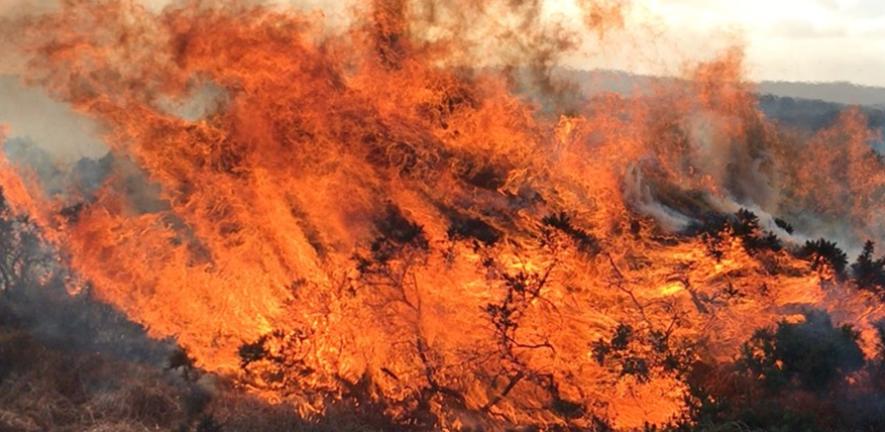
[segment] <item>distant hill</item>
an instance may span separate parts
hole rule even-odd
[[[847,82],[832,82],[822,83],[800,82],[764,81],[757,84],[758,94],[799,99],[817,100],[844,105],[859,105],[872,107],[885,108],[885,87],[875,87],[858,85]],[[634,74],[628,72],[613,70],[579,70],[562,68],[554,71],[554,76],[570,81],[576,82],[586,94],[593,94],[601,92],[614,92],[624,94],[636,94],[648,89],[651,83],[678,79]]]
[[[841,112],[845,110],[849,105],[821,100],[796,98],[769,94],[759,95],[759,107],[766,116],[781,124],[803,130],[816,131],[833,124]],[[860,109],[866,115],[870,129],[878,131],[885,138],[885,106],[881,105],[865,106],[861,105]],[[879,153],[885,155],[885,141],[881,138],[871,143],[871,144]]]
[[[848,106],[858,105],[867,117],[871,128],[885,133],[885,88],[861,86],[845,82],[821,83],[781,82],[761,82],[757,86],[759,107],[768,117],[783,125],[807,131],[816,131],[832,124]],[[610,70],[595,70],[589,71],[569,69],[558,69],[553,72],[554,77],[577,84],[583,95],[592,96],[600,93],[611,92],[627,95],[640,95],[652,89],[654,83],[678,82],[678,78],[666,78],[632,74],[627,72]],[[871,143],[880,153],[885,154],[885,141]]]
[[[787,97],[805,99],[815,99],[847,105],[857,105],[885,107],[885,88],[858,85],[847,82],[815,83],[766,81],[758,84],[759,93]]]

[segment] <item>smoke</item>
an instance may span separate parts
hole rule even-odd
[[[68,289],[67,282],[62,279],[53,279],[49,283],[20,285],[3,292],[0,296],[0,309],[3,313],[2,324],[26,330],[33,338],[47,346],[63,350],[90,353],[102,353],[122,360],[162,367],[166,365],[171,354],[178,348],[173,340],[159,340],[148,338],[143,327],[134,323],[119,311],[95,299],[88,290],[72,295]]]
[[[161,98],[157,103],[158,107],[168,113],[187,121],[195,122],[200,120],[204,120],[223,107],[228,97],[224,89],[214,83],[208,82],[197,85],[192,85],[189,93],[178,99],[165,99]]]
[[[100,138],[100,129],[94,121],[72,111],[69,105],[52,99],[41,89],[25,87],[19,77],[6,75],[0,77],[0,118],[8,128],[8,138],[29,140],[49,154],[60,164],[71,164],[82,158],[97,158],[107,152],[107,148]]]
[[[10,161],[35,173],[40,187],[9,169],[1,179],[9,186],[17,209],[29,209],[74,273],[92,282],[89,291],[143,325],[154,338],[175,337],[203,368],[232,375],[264,398],[282,398],[307,412],[320,412],[334,396],[376,401],[409,422],[425,425],[485,424],[590,425],[609,408],[627,428],[667,420],[684,408],[684,383],[673,369],[693,360],[681,347],[703,345],[709,357],[731,357],[753,329],[781,318],[785,304],[808,304],[839,311],[866,331],[877,314],[849,284],[826,289],[806,263],[776,248],[754,250],[747,235],[686,236],[680,230],[740,208],[756,209],[766,230],[778,215],[810,210],[824,221],[851,215],[849,226],[863,232],[876,204],[875,164],[864,151],[866,131],[850,117],[810,141],[785,135],[759,113],[738,50],[693,66],[679,86],[657,81],[652,91],[626,97],[609,93],[583,99],[551,73],[579,45],[565,24],[544,19],[541,1],[377,1],[353,15],[350,28],[332,35],[318,15],[240,3],[179,2],[145,9],[126,1],[93,2],[67,1],[61,12],[15,22],[10,31],[29,59],[23,77],[96,121],[111,154],[60,168],[37,145],[18,138],[6,145]],[[585,21],[600,44],[627,23],[614,2],[581,2],[590,7]],[[831,156],[831,141],[850,142],[848,156]],[[602,355],[589,359],[588,347],[594,340]],[[821,179],[849,166],[854,174]],[[799,220],[797,236],[806,233],[811,222]],[[844,209],[833,197],[853,199]]]

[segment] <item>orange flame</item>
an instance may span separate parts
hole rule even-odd
[[[240,6],[208,7],[194,1],[155,15],[128,1],[67,1],[63,11],[21,23],[19,43],[30,55],[29,79],[105,125],[105,139],[118,161],[131,160],[158,192],[150,206],[128,186],[122,163],[74,219],[57,216],[64,203],[42,197],[4,161],[0,174],[4,194],[21,210],[36,216],[48,237],[68,254],[70,267],[91,283],[100,297],[147,327],[152,337],[174,337],[204,369],[231,376],[266,400],[289,403],[306,415],[321,413],[329,400],[361,391],[406,423],[411,408],[425,407],[439,428],[503,428],[517,424],[589,426],[599,416],[627,428],[663,422],[682,413],[685,385],[677,372],[654,360],[637,374],[596,359],[592,345],[627,324],[636,337],[622,349],[637,359],[675,356],[701,346],[692,356],[728,360],[753,331],[812,306],[829,311],[837,321],[856,325],[872,350],[872,323],[883,315],[879,302],[848,284],[829,282],[785,251],[749,254],[742,239],[727,230],[720,241],[670,234],[659,224],[681,225],[690,214],[677,214],[679,208],[726,211],[733,202],[752,202],[773,212],[810,204],[826,213],[832,196],[851,196],[850,213],[865,236],[882,235],[869,222],[882,211],[883,170],[862,148],[868,133],[857,115],[850,113],[800,151],[757,110],[751,87],[743,81],[739,51],[698,67],[685,82],[661,85],[652,95],[633,98],[600,95],[566,116],[550,116],[511,91],[509,77],[497,69],[465,66],[483,53],[473,36],[495,34],[507,41],[523,41],[540,60],[568,45],[532,46],[538,39],[516,37],[501,20],[460,33],[465,17],[446,15],[462,9],[483,16],[513,2],[454,2],[433,14],[397,0],[378,1],[347,30],[330,36],[306,13]],[[163,109],[162,100],[181,100],[205,84],[224,90],[218,110],[190,121]],[[611,4],[585,1],[588,25],[599,32],[623,25],[621,10]],[[844,157],[854,174],[836,191],[815,173],[836,167]],[[834,141],[849,143],[847,156],[827,150]],[[667,341],[658,352],[638,340]],[[758,187],[763,176],[771,190]]]

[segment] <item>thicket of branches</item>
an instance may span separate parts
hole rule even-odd
[[[29,287],[45,282],[55,262],[50,250],[40,244],[38,232],[26,218],[13,216],[0,200],[0,246],[4,255],[0,265],[0,398],[8,409],[0,409],[0,426],[20,430],[76,430],[103,425],[121,430],[138,430],[143,427],[204,432],[247,430],[252,424],[265,424],[264,430],[338,430],[342,429],[429,430],[440,426],[430,408],[434,403],[467,409],[463,390],[449,384],[443,366],[417,324],[410,331],[409,347],[423,370],[423,385],[405,400],[384,400],[374,393],[368,377],[355,383],[344,380],[331,384],[326,416],[307,420],[261,403],[219,382],[210,394],[205,388],[206,376],[195,368],[187,353],[179,349],[146,349],[142,343],[120,348],[120,341],[133,339],[141,330],[107,308],[68,303],[22,297]],[[647,431],[885,431],[885,325],[881,327],[879,356],[866,360],[860,350],[856,329],[837,325],[822,311],[807,311],[804,323],[781,322],[772,328],[757,329],[733,363],[717,364],[700,361],[690,346],[672,337],[673,326],[633,326],[622,322],[606,337],[587,342],[595,361],[622,377],[646,382],[653,373],[668,373],[689,384],[685,400],[690,410],[667,426],[646,426]],[[587,412],[580,401],[567,399],[560,390],[563,383],[549,373],[532,368],[521,353],[555,349],[547,340],[518,332],[528,307],[545,303],[542,292],[553,267],[533,272],[508,272],[489,255],[483,263],[505,288],[504,295],[483,309],[496,337],[495,379],[499,392],[480,410],[488,414],[518,385],[532,385],[546,396],[549,408],[564,419],[562,430],[614,430],[606,421]],[[742,239],[747,252],[760,256],[785,249],[806,260],[814,271],[829,272],[860,289],[883,295],[885,288],[885,257],[878,256],[872,241],[852,263],[837,245],[822,238],[790,249],[747,210],[719,218],[699,234],[715,237],[726,231]],[[378,234],[364,255],[355,256],[363,283],[385,291],[390,303],[411,311],[415,320],[423,311],[409,267],[423,261],[429,247],[423,230],[393,207],[376,224]],[[285,379],[275,385],[298,388],[298,378],[312,372],[302,359],[309,333],[276,331],[242,345],[239,353],[246,375],[257,363],[271,364]],[[564,213],[555,213],[540,220],[538,243],[554,256],[564,248],[573,248],[588,257],[607,256],[600,242]],[[71,338],[94,341],[49,346],[34,336],[25,309],[41,309],[53,315],[66,308],[81,311],[64,319],[92,329]],[[478,251],[501,240],[501,234],[485,221],[453,216],[450,239],[473,241]],[[98,381],[118,383],[111,393],[90,384]],[[589,426],[568,426],[570,419],[590,416]],[[84,354],[83,346],[112,356]],[[613,288],[626,290],[615,277]],[[621,272],[611,262],[615,276]]]

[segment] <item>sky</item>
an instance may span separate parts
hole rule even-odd
[[[670,27],[679,31],[686,40],[704,41],[703,35],[714,35],[718,30],[732,31],[743,39],[750,73],[757,79],[801,81],[848,81],[861,84],[885,85],[885,1],[879,0],[655,0],[647,2],[649,8],[663,17]]]
[[[628,9],[628,35],[620,36],[634,42],[635,49],[623,54],[625,43],[611,43],[619,53],[603,53],[608,61],[623,69],[654,73],[656,66],[665,63],[671,70],[677,68],[679,62],[712,55],[730,46],[744,47],[748,76],[754,80],[808,81],[812,82],[845,81],[859,84],[885,86],[885,23],[885,0],[631,0]],[[547,0],[548,13],[568,18],[578,14],[573,0]],[[570,59],[578,68],[583,61],[581,57]]]
[[[615,33],[607,33],[604,42],[589,36],[578,52],[571,53],[562,60],[565,65],[580,69],[607,68],[655,75],[680,73],[680,68],[690,67],[691,62],[707,60],[723,50],[736,45],[744,48],[746,76],[753,81],[770,80],[821,82],[842,81],[885,87],[885,37],[885,0],[603,0],[630,2],[626,14],[626,30]],[[98,157],[105,151],[97,126],[40,91],[23,87],[16,75],[15,59],[0,55],[0,121],[10,127],[11,137],[27,137],[66,159],[74,161],[83,156]],[[366,0],[251,0],[300,5],[312,9],[321,9],[332,22],[345,20],[347,5]],[[61,0],[0,0],[0,17],[51,11]],[[561,21],[580,27],[580,12],[573,0],[544,0],[544,19]],[[175,0],[136,0],[157,11]]]
[[[846,81],[860,84],[885,86],[885,33],[885,0],[606,0],[628,2],[628,33],[613,37],[617,40],[604,44],[590,42],[584,50],[567,59],[568,65],[580,68],[610,67],[650,73],[661,72],[662,67],[674,73],[681,62],[713,54],[729,46],[740,45],[745,49],[748,76],[753,80],[822,81]],[[579,14],[574,0],[544,0],[547,16],[577,23]],[[343,6],[358,0],[267,0],[276,3],[289,3],[327,10],[330,17],[341,16]],[[7,15],[34,8],[46,9],[59,0],[0,0],[0,15]],[[175,0],[140,0],[152,8],[159,9]]]

